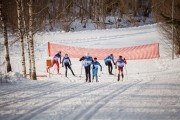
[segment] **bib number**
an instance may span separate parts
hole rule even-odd
[[[118,62],[117,66],[120,67],[124,67],[124,63],[120,63]]]

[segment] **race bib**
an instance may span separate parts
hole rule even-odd
[[[120,63],[119,61],[117,64],[117,66],[122,67],[124,67],[124,62]]]
[[[111,61],[111,59],[106,59],[106,61]]]
[[[98,65],[94,65],[95,69],[98,69]]]
[[[58,61],[58,58],[53,58],[54,61]]]
[[[69,59],[64,59],[64,63],[69,63]]]
[[[84,64],[87,65],[91,64],[91,61],[84,61]]]

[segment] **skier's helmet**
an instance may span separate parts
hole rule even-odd
[[[113,54],[110,54],[111,57],[113,57]]]

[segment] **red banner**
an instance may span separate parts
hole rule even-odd
[[[128,47],[124,48],[85,48],[69,46],[66,45],[56,44],[48,42],[48,55],[50,56],[54,56],[59,50],[60,52],[61,50],[63,57],[66,52],[68,54],[70,58],[79,58],[86,55],[87,52],[89,52],[91,57],[96,57],[100,60],[102,60],[106,57],[111,54],[113,54],[116,60],[120,55],[122,56],[128,60],[145,59],[159,58],[160,57],[159,50],[159,43],[143,45],[139,46]]]

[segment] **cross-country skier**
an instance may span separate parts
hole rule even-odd
[[[100,63],[98,62],[96,57],[95,57],[93,62],[92,63],[92,69],[93,79],[93,81],[95,76],[96,78],[96,82],[100,82],[98,80],[98,74],[97,76],[98,72],[98,67],[99,65],[101,69],[100,69],[102,72],[102,67]]]
[[[71,67],[71,61],[69,57],[68,58],[68,54],[65,54],[65,56],[62,61],[62,67],[66,66],[65,67],[66,71],[65,70],[65,75],[67,78],[67,72],[68,68],[69,68],[74,76],[75,76],[75,75]]]
[[[115,64],[113,54],[111,54],[105,58],[104,61],[106,66],[108,66],[108,70],[110,75],[114,75],[112,73],[113,67],[111,61],[112,61],[115,66]]]
[[[86,78],[86,82],[88,82],[88,78],[89,78],[89,82],[91,82],[91,75],[90,70],[91,64],[93,61],[92,57],[88,54],[90,53],[87,53],[85,57],[84,55],[81,59],[80,57],[80,61],[83,61],[83,63],[85,70]]]
[[[52,66],[47,67],[47,73],[49,69],[54,66],[55,63],[57,66],[57,73],[60,74],[59,71],[60,68],[59,65],[58,59],[60,59],[60,65],[61,63],[61,51],[60,51],[56,54],[55,54],[54,58],[53,56]]]
[[[118,66],[118,72],[119,70],[118,77],[118,82],[120,79],[120,72],[122,76],[122,80],[123,80],[124,74],[123,75],[123,70],[124,64],[127,64],[125,57],[123,60],[122,56],[119,56],[119,59],[117,59],[116,64],[116,70]]]

